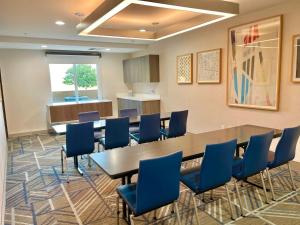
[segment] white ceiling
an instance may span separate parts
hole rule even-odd
[[[87,16],[104,0],[0,0],[0,48],[28,48],[39,49],[42,44],[47,44],[48,48],[55,48],[64,49],[85,50],[92,47],[96,47],[100,49],[110,48],[115,52],[132,52],[145,47],[149,42],[144,41],[106,38],[78,36],[76,26],[81,21],[74,13],[79,12]],[[265,8],[285,1],[287,0],[225,0],[240,3],[240,13],[243,14],[259,9]],[[1,41],[1,36],[6,36],[23,37],[23,41],[17,44],[11,41]],[[75,45],[66,43],[60,45],[58,40],[70,40],[77,41]],[[67,23],[63,26],[54,25],[56,20],[61,20]],[[43,42],[47,38],[57,40],[54,44]],[[90,42],[87,44],[84,42]]]

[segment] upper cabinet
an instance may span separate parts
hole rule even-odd
[[[155,82],[159,82],[159,56],[157,55],[147,55],[145,56],[123,60],[123,73],[124,82],[127,83],[140,83]]]

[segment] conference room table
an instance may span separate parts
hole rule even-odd
[[[51,126],[55,133],[55,134],[59,135],[63,135],[66,134],[66,127],[68,123],[78,123],[78,121],[71,121],[67,123],[54,124]],[[94,122],[94,130],[100,130],[105,129],[106,123],[106,119],[111,119],[116,118],[118,117],[112,116],[108,117],[103,117],[102,119],[95,121]],[[162,123],[162,127],[165,128],[165,121],[166,121],[170,120],[171,116],[171,112],[163,112],[165,113],[160,113],[160,119]],[[130,125],[138,125],[140,122],[140,116],[136,116],[138,117],[130,117],[129,120]]]
[[[281,136],[281,130],[253,125],[242,125],[234,127],[196,134],[189,134],[180,137],[167,139],[165,140],[131,146],[91,154],[90,157],[98,167],[99,167],[112,179],[121,179],[123,184],[130,184],[132,176],[138,173],[139,165],[140,160],[144,160],[167,155],[179,151],[183,151],[183,161],[186,161],[198,158],[203,157],[206,145],[211,144],[215,144],[225,142],[233,139],[237,139],[236,154],[238,154],[240,147],[245,147],[249,141],[250,137],[254,135],[264,134],[273,130],[274,132],[274,138]],[[125,203],[123,201],[123,218],[129,222],[129,211],[127,211]]]
[[[56,135],[62,135],[66,134],[66,128],[68,123],[78,123],[78,121],[70,121],[67,123],[52,124],[52,129],[53,129]],[[106,123],[106,119],[111,119],[116,118],[118,117],[111,116],[109,117],[103,117],[102,119],[95,121],[94,122],[94,130],[96,131],[100,131],[103,129],[105,129]],[[161,123],[162,128],[165,128],[165,122],[171,119],[171,112],[163,112],[165,113],[160,113],[160,118],[162,125]],[[130,125],[138,125],[140,122],[141,117],[139,116],[135,116],[137,117],[130,117],[129,120]],[[74,156],[74,165],[76,169],[80,175],[83,175],[83,173],[79,167],[78,161],[78,157],[76,156]]]

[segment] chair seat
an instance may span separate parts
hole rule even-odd
[[[236,179],[240,179],[244,178],[242,176],[242,158],[236,157],[233,161],[232,176],[236,178]]]
[[[169,134],[169,128],[165,128],[164,130],[162,127],[161,131],[160,131],[163,136],[168,138]]]
[[[136,132],[137,133],[130,133],[130,137],[136,141],[139,142],[140,137],[140,133]]]
[[[136,190],[137,186],[136,183],[132,183],[132,184],[123,185],[118,187],[117,190],[117,192],[126,203],[136,216],[139,216],[137,215],[136,214]]]
[[[183,183],[194,192],[197,193],[198,193],[202,190],[199,189],[200,179],[200,166],[196,166],[198,167],[189,168],[182,171],[181,170],[181,175],[180,179],[182,183]]]
[[[130,126],[129,128],[129,132],[132,133],[139,133],[139,126]]]
[[[98,140],[103,137],[103,135],[101,131],[97,132],[94,132],[94,141],[96,142],[100,141]]]

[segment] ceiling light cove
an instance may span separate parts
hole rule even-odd
[[[77,26],[80,30],[78,35],[119,38],[157,41],[212,24],[234,16],[239,13],[239,5],[236,3],[218,0],[187,0],[183,1],[165,0],[105,0],[88,16]]]

